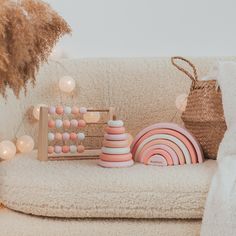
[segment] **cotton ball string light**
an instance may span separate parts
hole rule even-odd
[[[16,152],[16,147],[14,143],[8,140],[5,140],[0,143],[0,158],[4,160],[8,160],[13,158],[15,156]]]
[[[88,112],[83,115],[84,120],[88,123],[97,123],[100,119],[100,113],[98,112]]]
[[[59,87],[62,92],[68,93],[72,92],[75,88],[75,81],[72,77],[68,76],[63,76],[59,81]]]
[[[29,152],[33,151],[34,147],[34,141],[32,137],[27,135],[24,135],[20,137],[17,140],[16,145],[18,150],[22,153],[31,153]]]
[[[175,104],[178,110],[181,110],[179,111],[184,112],[186,108],[187,104],[187,99],[188,95],[186,94],[180,94],[176,99]]]
[[[33,111],[33,115],[36,120],[39,120],[40,118],[40,108],[43,107],[47,107],[47,105],[43,104],[38,104],[34,106]]]

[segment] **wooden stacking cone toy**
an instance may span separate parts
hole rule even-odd
[[[111,168],[128,167],[133,165],[134,163],[131,152],[130,151],[130,147],[127,133],[125,133],[125,130],[123,121],[119,120],[108,120],[108,125],[105,129],[104,141],[103,142],[102,152],[100,156],[99,165],[103,167]]]

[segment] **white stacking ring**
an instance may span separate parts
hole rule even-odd
[[[108,122],[108,126],[113,127],[123,127],[124,125],[123,121],[121,120],[109,120]]]
[[[109,134],[105,134],[104,136],[106,140],[117,141],[127,140],[128,138],[128,134],[126,133],[124,134],[113,134],[115,135]]]
[[[130,149],[129,147],[125,148],[112,148],[102,147],[102,153],[111,154],[119,155],[124,154],[130,153]]]

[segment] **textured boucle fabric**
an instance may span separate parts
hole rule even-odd
[[[206,197],[211,179],[214,172],[216,162],[212,160],[208,160],[202,164],[165,167],[149,166],[137,163],[131,168],[113,169],[105,169],[97,165],[98,160],[71,161],[55,162],[40,162],[36,160],[36,152],[29,155],[21,155],[10,161],[1,163],[0,168],[1,177],[0,180],[0,199],[5,206],[11,209],[30,214],[46,216],[66,217],[119,218],[191,218],[198,219],[202,218]]]
[[[170,58],[96,58],[92,59],[68,60],[63,60],[58,63],[52,62],[43,66],[38,74],[35,88],[29,88],[26,98],[22,93],[18,101],[13,95],[11,91],[8,91],[8,100],[0,99],[0,109],[1,113],[0,120],[0,139],[10,139],[14,138],[15,132],[18,128],[24,115],[26,114],[26,118],[20,130],[18,135],[25,134],[32,135],[37,143],[37,131],[38,123],[28,117],[33,113],[28,109],[33,105],[41,103],[52,105],[59,104],[76,104],[80,106],[84,106],[98,108],[113,106],[116,108],[117,117],[124,120],[128,131],[135,135],[143,128],[151,124],[162,121],[167,122],[172,119],[177,110],[175,104],[176,97],[183,93],[188,93],[191,82],[186,76],[171,65]],[[64,94],[60,95],[58,87],[58,80],[65,75],[71,75],[76,81],[76,89],[73,95]],[[208,71],[218,58],[195,58],[191,59],[198,69],[199,77],[206,75]],[[180,122],[179,113],[174,121]]]
[[[156,219],[148,220],[110,219],[77,219],[79,220],[72,219],[68,220],[43,218],[21,214],[5,209],[0,210],[0,235],[3,236],[79,236],[121,236],[162,236],[195,236],[199,235],[201,221],[197,220],[160,220]]]

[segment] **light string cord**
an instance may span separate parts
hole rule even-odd
[[[182,106],[181,104],[179,111],[178,108],[174,115],[171,119],[170,121],[173,122],[174,121],[176,117],[179,112],[180,109],[181,111],[184,107],[185,102],[187,101],[187,96],[184,100]]]
[[[17,128],[14,134],[14,138],[17,139],[17,136],[23,124],[26,119],[26,114],[24,114],[22,119],[18,126],[17,127]]]

